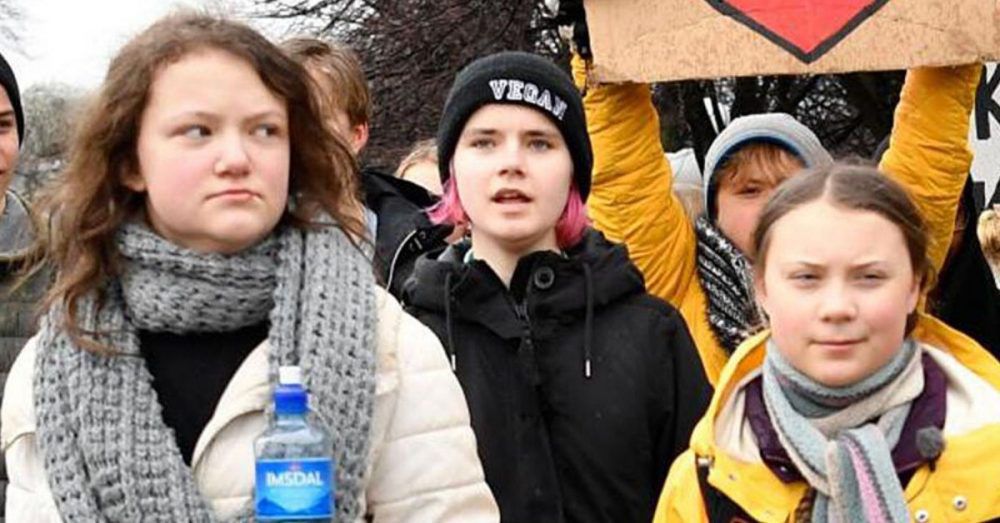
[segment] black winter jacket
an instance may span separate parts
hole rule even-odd
[[[973,183],[971,175],[964,188],[958,212],[964,213],[965,230],[961,235],[957,249],[950,254],[938,279],[935,287],[930,294],[931,312],[952,327],[973,338],[1000,360],[1000,295],[977,235],[978,214],[972,189]]]
[[[437,333],[451,357],[467,399],[486,478],[497,500],[503,522],[649,522],[672,459],[687,448],[691,431],[706,408],[711,391],[684,321],[672,306],[646,293],[640,272],[629,260],[625,247],[611,244],[595,231],[590,231],[582,243],[564,255],[538,251],[519,260],[509,290],[484,261],[461,262],[469,245],[449,247],[438,259],[420,258],[404,293],[410,311]]]
[[[425,211],[437,201],[435,197],[418,185],[372,169],[365,169],[361,177],[366,206],[377,216],[374,266],[379,283],[398,299],[401,295],[403,285],[408,278],[418,257],[426,252],[439,252],[446,247],[445,239],[451,232],[451,226],[436,226],[431,223]]]

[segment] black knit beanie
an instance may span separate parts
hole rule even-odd
[[[17,126],[19,144],[23,144],[24,132],[24,119],[17,82],[13,71],[1,53],[0,53],[0,84],[5,90],[13,108]]]
[[[524,52],[501,52],[474,61],[458,73],[448,96],[438,128],[437,139],[439,170],[442,184],[450,177],[450,163],[460,135],[467,121],[477,109],[488,104],[518,104],[538,110],[552,121],[560,131],[566,143],[573,165],[573,178],[582,198],[585,202],[590,190],[593,155],[587,130],[581,96],[567,73],[545,58]]]

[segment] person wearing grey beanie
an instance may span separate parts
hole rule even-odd
[[[734,119],[717,137],[706,157],[703,178],[706,212],[692,221],[672,193],[673,175],[662,153],[659,116],[647,83],[601,84],[588,77],[590,70],[582,58],[575,57],[572,64],[577,85],[588,85],[584,103],[595,152],[594,181],[587,209],[597,228],[625,244],[644,275],[650,292],[678,306],[690,327],[709,379],[716,384],[730,355],[746,339],[766,326],[755,299],[749,237],[770,194],[781,182],[806,167],[817,167],[832,160],[814,134],[787,114],[765,114]],[[895,115],[890,151],[880,165],[884,170],[912,193],[935,232],[934,260],[943,259],[954,220],[954,206],[972,161],[968,148],[969,117],[975,94],[977,66],[924,68],[909,71]]]
[[[750,145],[753,149],[773,148],[772,156],[791,155],[784,163],[798,162],[802,167],[811,168],[831,164],[833,159],[813,132],[787,113],[765,113],[735,118],[716,138],[706,152],[703,180],[706,212],[710,221],[715,222],[718,217],[718,189],[723,177],[719,173],[735,174],[744,160],[739,153]],[[776,171],[787,171],[783,173],[771,172],[769,178],[776,179],[793,173],[779,167]],[[740,251],[747,252],[747,244],[740,240]]]
[[[782,113],[766,113],[736,118],[715,138],[706,155],[703,178],[705,205],[705,213],[693,220],[697,240],[696,261],[699,283],[707,298],[707,319],[716,340],[731,353],[750,334],[762,329],[765,324],[764,317],[756,302],[751,272],[748,268],[752,263],[752,235],[760,212],[778,185],[803,168],[814,168],[831,164],[833,159],[813,132],[790,115]]]

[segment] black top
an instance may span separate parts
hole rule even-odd
[[[213,414],[223,392],[236,371],[250,353],[268,336],[268,322],[263,322],[236,331],[179,335],[166,332],[139,331],[140,349],[153,379],[152,384],[163,410],[164,421],[174,432],[177,443],[186,464],[190,465],[194,449],[201,433]]]
[[[996,357],[1000,359],[1000,292],[997,288],[977,235],[977,214],[972,189],[973,182],[970,176],[963,191],[961,205],[957,212],[964,213],[965,229],[960,237],[958,246],[949,256],[929,297],[931,313],[952,327],[973,338]]]

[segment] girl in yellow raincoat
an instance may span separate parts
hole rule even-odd
[[[970,338],[919,312],[918,303],[931,273],[930,240],[920,212],[901,186],[871,168],[836,165],[805,172],[780,186],[763,210],[752,240],[756,294],[770,320],[770,329],[744,342],[723,369],[709,411],[696,428],[690,450],[675,461],[660,500],[655,521],[755,521],[776,522],[877,521],[881,522],[984,521],[1000,518],[1000,459],[1000,364]]]

